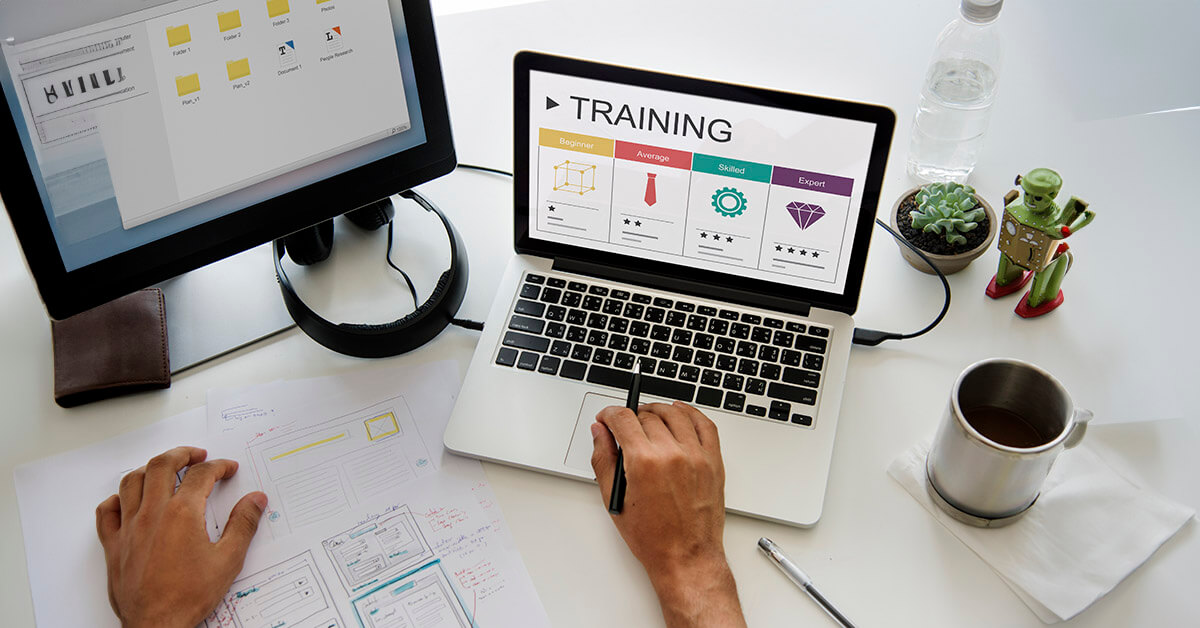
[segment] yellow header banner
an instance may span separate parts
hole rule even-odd
[[[614,141],[609,139],[549,129],[539,128],[539,145],[608,157],[614,157]]]

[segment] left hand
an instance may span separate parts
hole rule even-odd
[[[238,464],[231,460],[206,460],[207,451],[192,447],[178,447],[152,458],[146,466],[129,473],[121,480],[119,491],[100,504],[96,511],[96,525],[107,563],[109,602],[124,627],[193,628],[211,613],[241,571],[246,553],[267,502],[264,492],[247,493],[234,507],[219,542],[210,542],[204,516],[205,503],[216,482],[236,474]],[[185,467],[189,467],[177,489],[176,475]]]

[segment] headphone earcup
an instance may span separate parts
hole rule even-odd
[[[394,216],[394,209],[390,198],[346,212],[345,216],[351,223],[364,230],[373,231],[391,222]]]
[[[334,227],[332,220],[327,220],[316,225],[289,235],[283,238],[284,249],[293,262],[299,265],[306,266],[322,261],[328,258],[331,252],[333,243]]]

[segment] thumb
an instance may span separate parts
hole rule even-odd
[[[597,422],[591,425],[591,432],[593,439],[593,451],[591,462],[597,481],[600,487],[604,505],[608,504],[612,488],[614,471],[616,465],[617,451],[617,444],[612,434],[607,427]]]
[[[267,503],[267,497],[265,493],[255,491],[246,495],[233,507],[221,537],[218,542],[218,547],[223,547],[240,566],[251,542],[258,528],[260,519]]]

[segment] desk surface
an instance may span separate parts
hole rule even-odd
[[[971,183],[988,198],[1000,199],[1016,175],[1045,164],[1064,174],[1064,193],[1091,201],[1098,220],[1072,242],[1078,263],[1064,284],[1065,306],[1041,320],[1024,321],[1011,314],[1015,301],[991,302],[981,293],[997,262],[995,249],[951,280],[955,302],[942,327],[924,338],[852,352],[824,517],[814,529],[800,530],[733,516],[727,526],[726,547],[751,625],[828,625],[818,609],[754,552],[754,541],[764,534],[780,542],[849,616],[862,625],[1037,626],[1041,624],[976,556],[933,521],[883,470],[908,445],[933,432],[953,378],[964,365],[984,357],[1007,354],[1043,365],[1061,378],[1079,403],[1096,411],[1098,427],[1088,435],[1109,459],[1163,494],[1200,508],[1200,490],[1184,480],[1200,474],[1200,462],[1188,454],[1200,444],[1200,421],[1181,393],[1200,378],[1189,331],[1198,301],[1187,239],[1200,228],[1191,184],[1200,152],[1200,84],[1194,80],[1200,44],[1192,35],[1200,8],[1164,1],[1112,7],[1072,0],[1054,3],[1011,3],[1000,15],[1006,55],[988,143]],[[548,1],[441,17],[438,28],[460,161],[505,167],[511,164],[511,55],[527,48],[748,84],[883,103],[897,111],[898,120],[879,215],[912,183],[903,172],[912,113],[933,40],[954,11],[952,0],[934,3],[719,2],[619,2],[594,4]],[[293,331],[180,376],[169,389],[67,411],[53,405],[49,326],[9,227],[0,227],[0,396],[9,405],[1,418],[0,473],[9,478],[16,465],[82,446],[203,404],[208,388],[350,372],[377,364],[333,354]],[[661,619],[646,578],[610,524],[593,486],[488,464],[484,465],[543,602],[555,626],[656,625]],[[1193,593],[1200,571],[1200,534],[1193,523],[1112,593],[1070,623],[1089,626],[1172,625],[1200,615],[1200,598]],[[470,248],[473,274],[463,316],[483,318],[511,247],[511,185],[503,179],[460,171],[423,187],[452,216]],[[905,330],[920,328],[940,307],[941,285],[905,265],[885,233],[874,234],[857,321],[865,327]],[[0,481],[0,604],[10,625],[32,625],[32,611],[13,484]],[[384,361],[391,365],[451,357],[466,367],[477,336],[453,327],[417,353]]]

